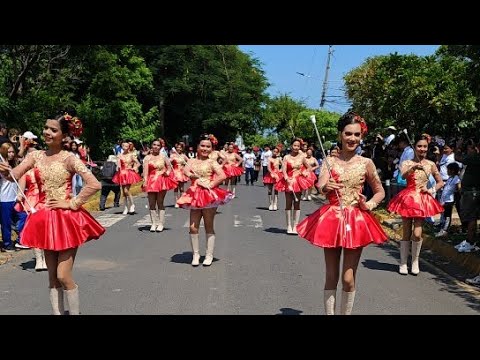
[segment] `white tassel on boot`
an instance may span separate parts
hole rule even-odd
[[[50,293],[50,303],[51,301],[52,311],[53,315],[64,315],[65,310],[64,309],[64,291],[62,287],[58,288],[51,288],[49,289]]]
[[[418,275],[420,271],[419,266],[419,257],[422,245],[422,240],[418,241],[412,241],[412,262],[411,273],[414,275]]]
[[[273,194],[268,194],[269,204],[268,210],[270,211],[274,211],[273,210],[274,197]]]
[[[335,311],[336,289],[332,290],[324,290],[324,297],[325,315],[335,315]]]
[[[340,315],[351,315],[354,303],[355,295],[356,291],[355,290],[351,292],[346,292],[342,290],[341,303]]]
[[[68,290],[64,290],[64,293],[69,305],[69,314],[72,315],[78,315],[80,314],[79,307],[79,295],[78,286],[77,284],[75,289]]]
[[[278,210],[278,205],[277,207],[278,200],[278,196],[276,193],[274,196],[273,206],[273,210],[275,211]]]
[[[292,223],[292,210],[285,210],[285,213],[287,225],[287,234],[293,234]]]
[[[301,214],[301,210],[294,210],[294,223],[292,231],[293,229],[293,234],[298,234],[296,227],[299,222]]]
[[[205,258],[203,262],[203,266],[209,266],[212,264],[213,260],[213,255],[215,243],[215,234],[206,234],[207,240],[207,245],[206,254]]]
[[[408,257],[409,253],[410,241],[400,241],[400,258],[399,273],[403,275],[408,275],[408,269],[407,265]]]
[[[156,210],[150,210],[150,215],[152,223],[151,227],[150,228],[150,232],[155,232],[158,225],[157,216]]]
[[[156,230],[157,232],[161,232],[164,230],[165,216],[165,210],[158,210],[158,214],[159,220]]]
[[[191,265],[194,266],[198,266],[199,264],[200,259],[199,248],[199,234],[190,234],[190,237],[192,249],[192,253],[193,257]]]

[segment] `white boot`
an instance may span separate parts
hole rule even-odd
[[[52,311],[53,315],[64,315],[64,291],[62,287],[58,288],[51,288],[49,289],[50,293],[50,300],[52,308]]]
[[[346,292],[342,290],[341,303],[340,315],[351,315],[353,307],[355,296],[356,291],[355,290],[351,292]]]
[[[150,232],[155,232],[158,225],[157,216],[156,210],[150,210],[150,215],[152,223],[151,227],[150,228]]]
[[[215,243],[215,234],[206,234],[207,240],[207,245],[206,254],[205,258],[203,262],[203,266],[209,266],[212,264],[213,260],[213,254]]]
[[[236,196],[236,186],[233,186],[232,190],[233,196],[234,199]]]
[[[48,270],[45,258],[45,254],[43,249],[40,249],[42,259],[42,263],[40,264],[42,264],[40,270],[42,271],[46,271]]]
[[[37,248],[34,248],[33,250],[35,257],[35,271],[42,271],[43,269],[43,263],[42,250]]]
[[[273,202],[274,202],[273,198],[273,194],[269,194],[268,196],[269,202],[269,206],[268,210],[273,211]]]
[[[291,214],[292,216],[292,210],[285,210],[285,213],[287,225],[287,234],[293,234],[292,223],[292,219]]]
[[[273,207],[273,209],[274,211],[278,210],[277,204],[278,202],[278,196],[276,193],[274,196]]]
[[[122,213],[123,215],[127,215],[129,211],[129,198],[124,198],[124,209]]]
[[[64,290],[64,293],[69,305],[69,314],[72,315],[78,315],[80,314],[79,309],[79,296],[78,285],[76,285],[76,288],[71,290]]]
[[[324,290],[324,297],[325,315],[335,315],[335,307],[336,289],[332,290]]]
[[[408,270],[407,265],[408,257],[409,253],[410,241],[400,241],[400,260],[399,273],[403,275],[408,275]]]
[[[190,234],[190,238],[191,242],[192,250],[193,257],[191,265],[194,266],[198,266],[199,264],[200,257],[199,250],[199,234]]]
[[[412,262],[411,273],[414,275],[418,275],[420,271],[419,268],[419,257],[422,245],[422,240],[418,241],[412,241]]]
[[[130,195],[129,198],[130,203],[129,210],[129,214],[134,214],[135,212],[135,206],[133,200],[133,196]]]
[[[165,210],[158,210],[158,214],[159,220],[156,230],[157,232],[161,232],[164,230],[165,216]]]
[[[177,208],[179,208],[179,205],[177,203],[178,199],[180,198],[181,194],[180,192],[174,192],[175,203],[174,207]]]
[[[294,210],[294,223],[292,231],[293,229],[293,234],[298,234],[296,227],[299,222],[301,213],[301,210]]]

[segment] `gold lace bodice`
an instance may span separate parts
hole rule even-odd
[[[80,205],[86,202],[88,198],[97,192],[101,187],[99,182],[83,163],[80,159],[70,152],[62,151],[56,154],[48,156],[45,151],[35,151],[28,154],[23,162],[11,171],[17,179],[24,175],[27,171],[35,167],[39,171],[41,182],[41,188],[45,195],[46,201],[51,199],[60,200],[68,200],[72,198],[71,183],[72,178],[75,173],[79,174],[84,181],[84,185],[77,197],[76,203]]]
[[[405,160],[402,164],[400,171],[402,175],[407,181],[407,187],[411,187],[415,186],[416,190],[420,191],[421,189],[426,188],[430,174],[431,175],[435,176],[436,173],[439,177],[440,176],[437,168],[434,162],[424,159],[420,162],[423,166],[424,170],[417,169],[412,172],[407,173],[411,168],[411,167],[419,163],[412,160]]]
[[[372,200],[377,204],[381,202],[385,196],[384,190],[374,164],[373,160],[356,155],[347,162],[335,157],[328,156],[324,161],[320,173],[319,186],[320,190],[328,181],[329,175],[326,162],[330,164],[333,178],[338,182],[345,186],[338,191],[344,206],[357,206],[365,181],[370,185],[374,194]],[[329,192],[328,196],[333,196]]]
[[[201,179],[206,179],[210,180],[215,172],[223,172],[222,167],[218,163],[218,162],[212,159],[203,160],[197,159],[190,159],[189,164],[192,171]]]

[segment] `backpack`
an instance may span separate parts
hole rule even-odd
[[[115,174],[117,170],[117,166],[116,162],[106,161],[104,163],[100,172],[100,178],[103,179],[112,179]]]

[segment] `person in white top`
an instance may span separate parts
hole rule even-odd
[[[455,157],[454,152],[455,148],[455,144],[454,143],[452,144],[445,144],[443,148],[443,155],[440,160],[439,165],[439,171],[442,178],[442,180],[446,181],[449,177],[447,169],[447,166],[451,163],[455,162]]]
[[[13,215],[15,214],[14,208],[17,197],[17,185],[14,183],[9,181],[0,174],[0,220],[3,245],[2,252],[13,252],[15,249],[11,237],[12,232],[11,228]],[[0,152],[4,160],[8,162],[13,168],[16,164],[16,155],[14,147],[11,143],[5,142],[0,147]]]
[[[397,180],[397,184],[401,186],[406,186],[406,181],[398,175],[400,175],[400,170],[399,170],[401,167],[403,162],[407,160],[413,160],[415,156],[414,151],[404,136],[401,136],[399,140],[399,148],[403,150],[398,163],[397,162],[397,167],[393,174],[393,178]]]
[[[271,151],[269,146],[267,144],[264,148],[264,150],[261,155],[261,161],[263,170],[262,174],[263,178],[269,173],[268,166],[270,157],[272,156],[272,151]]]
[[[385,146],[389,146],[391,142],[395,139],[395,134],[393,133],[397,131],[397,130],[394,126],[391,126],[387,127],[388,136],[384,138],[379,134],[377,134],[377,138],[378,138],[383,141]]]
[[[256,156],[252,153],[252,149],[251,148],[247,148],[246,152],[243,156],[243,161],[245,172],[245,177],[246,185],[249,185],[249,181],[253,187],[254,177],[254,162],[256,158]]]
[[[447,171],[449,176],[445,183],[440,200],[441,205],[444,207],[444,211],[442,215],[442,219],[441,224],[442,228],[439,232],[435,234],[436,237],[440,237],[448,235],[448,230],[451,223],[452,214],[453,206],[455,202],[455,192],[460,191],[461,185],[461,181],[458,175],[460,170],[460,168],[457,162],[455,162],[448,164]]]

